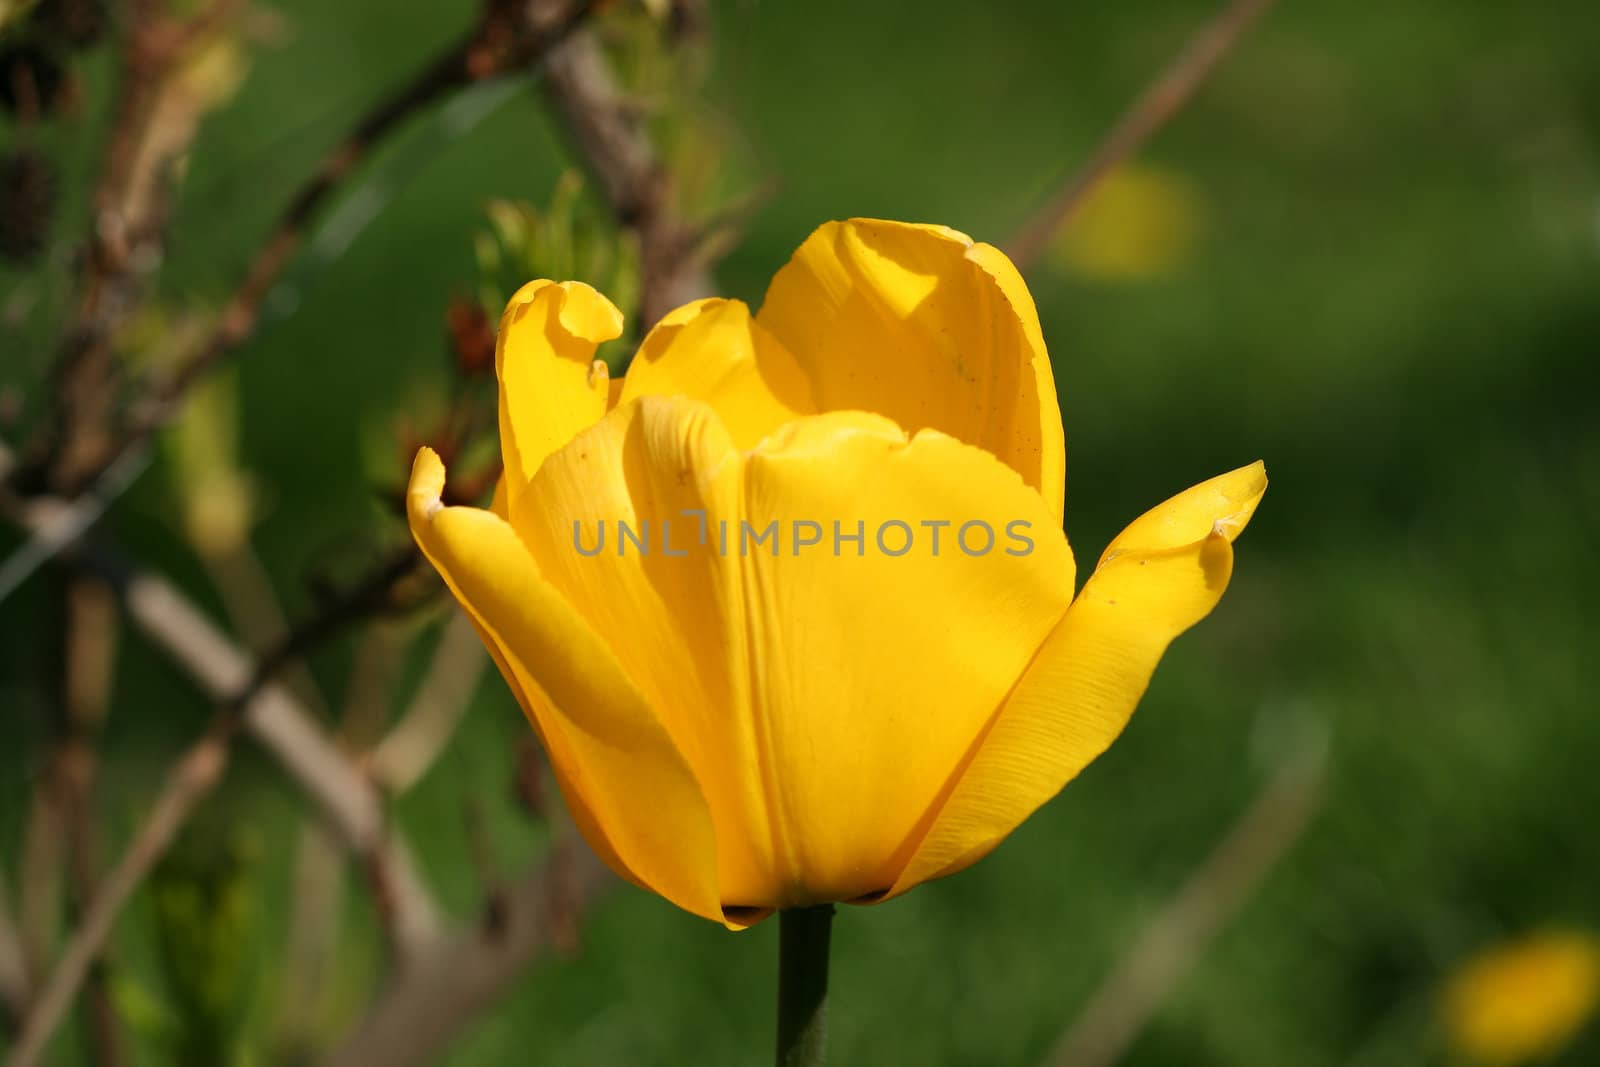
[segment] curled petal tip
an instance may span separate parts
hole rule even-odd
[[[1218,517],[1213,524],[1212,535],[1224,537],[1230,542],[1234,541],[1249,522],[1268,485],[1264,462],[1258,460],[1236,472],[1240,476],[1239,483],[1228,496],[1239,505],[1236,510]]]
[[[430,520],[443,507],[442,498],[446,475],[445,467],[437,453],[431,447],[423,446],[415,457],[407,494],[407,507],[413,522]]]
[[[425,445],[416,452],[416,459],[411,460],[411,483],[406,488],[406,496],[414,507],[420,507],[430,519],[443,505],[442,499],[445,494],[445,464],[432,449]]]
[[[530,303],[538,292],[544,288],[557,283],[549,279],[533,279],[521,286],[511,297],[507,302],[506,311],[509,312],[519,307]]]
[[[611,340],[621,335],[624,325],[622,313],[609,299],[586,283],[574,281],[556,282],[546,279],[537,279],[524,284],[510,299],[503,314],[502,325],[519,320],[546,290],[551,294],[544,299],[556,301],[556,316],[561,328],[572,337],[597,344]]]
[[[592,287],[583,282],[564,282],[560,286],[564,297],[559,316],[561,326],[574,336],[598,344],[619,337],[623,331],[624,321],[621,311],[608,299]]]

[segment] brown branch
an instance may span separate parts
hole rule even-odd
[[[323,819],[311,812],[300,827],[295,851],[291,912],[285,942],[282,978],[275,982],[280,991],[276,1043],[286,1062],[300,1062],[313,1047],[319,1017],[325,1013],[332,963],[339,950],[339,930],[346,885],[347,851]],[[269,647],[280,643],[290,628],[270,578],[242,528],[232,538],[194,538],[196,548],[222,598],[229,623],[250,647]],[[346,733],[370,695],[372,671],[361,667],[373,660],[372,644],[389,645],[382,629],[368,630],[349,689],[341,733]],[[328,717],[330,706],[303,659],[279,673],[283,684],[313,717]],[[385,930],[392,944],[398,941],[393,930]]]
[[[23,839],[18,903],[24,970],[34,984],[48,965],[59,930],[65,863],[66,813],[60,790],[60,775],[51,767],[35,782]]]
[[[282,641],[290,625],[278,601],[270,576],[246,539],[237,544],[213,545],[195,541],[194,547],[221,599],[227,622],[246,647],[262,648],[273,647]],[[329,715],[329,705],[304,662],[296,662],[279,676],[308,712],[320,719]]]
[[[68,874],[75,906],[84,909],[94,899],[100,877],[100,833],[95,817],[95,800],[101,760],[100,737],[109,710],[120,624],[114,591],[92,577],[76,575],[69,579],[66,602],[64,699],[65,731],[58,750],[67,820]],[[84,1019],[95,1064],[117,1067],[127,1061],[127,1040],[102,972],[95,968],[86,979],[88,1010]]]
[[[30,996],[29,976],[21,938],[7,895],[4,872],[0,870],[0,1016],[9,1024],[20,1020]]]
[[[595,0],[575,0],[549,20],[526,20],[509,17],[503,4],[489,4],[485,18],[466,37],[436,57],[359,120],[296,191],[247,269],[244,277],[226,303],[216,326],[195,348],[180,357],[171,375],[153,387],[133,417],[130,428],[100,465],[110,464],[115,453],[134,447],[170,421],[190,388],[253,335],[265,300],[299,248],[329,198],[380,141],[416,113],[468,85],[522,71],[539,62],[590,16]]]
[[[105,464],[98,462],[110,444],[118,373],[112,350],[115,336],[136,311],[145,280],[160,262],[165,243],[168,179],[172,164],[191,143],[206,105],[181,87],[180,71],[186,58],[238,11],[239,0],[215,0],[187,22],[176,22],[147,0],[131,3],[122,53],[120,86],[102,165],[92,197],[92,224],[78,287],[78,303],[62,339],[54,373],[54,438],[44,450],[48,484],[57,491],[74,495]]]
[[[637,233],[640,248],[641,286],[640,330],[647,329],[674,307],[713,292],[699,233],[674,215],[671,177],[661,163],[636,108],[630,107],[598,42],[590,32],[580,31],[548,55],[543,86],[589,171],[596,176],[619,223]]]
[[[403,716],[371,751],[366,767],[372,778],[393,794],[404,793],[425,774],[445,748],[465,712],[488,663],[488,655],[470,620],[461,612],[453,611],[422,681]]]
[[[29,538],[0,564],[0,602],[4,600],[43,565],[77,542],[82,535],[101,518],[114,500],[143,470],[148,460],[148,451],[142,446],[125,451],[86,489],[69,501],[51,497],[35,498],[21,505],[22,524]]]
[[[1250,26],[1270,8],[1275,0],[1233,0],[1192,36],[1182,50],[1132,104],[1086,162],[1059,191],[1020,227],[1004,249],[1019,269],[1026,270],[1037,261],[1053,234],[1071,218],[1100,180],[1137,151],[1183,108]]]
[[[31,1004],[17,1041],[5,1062],[7,1067],[32,1067],[38,1062],[53,1032],[65,1016],[128,898],[150,873],[196,805],[219,781],[228,757],[226,737],[213,731],[190,749],[169,774],[156,803],[134,839],[103,882],[35,1002]]]
[[[419,956],[438,934],[438,914],[407,850],[386,829],[380,794],[352,766],[282,686],[273,681],[273,673],[372,608],[378,596],[379,575],[392,582],[402,573],[388,559],[346,593],[292,632],[257,664],[235,646],[169,583],[150,574],[114,575],[134,625],[182,665],[221,706],[206,734],[189,749],[168,776],[150,812],[118,862],[100,886],[24,1020],[6,1067],[31,1067],[71,1005],[128,898],[161,857],[196,806],[220,780],[233,736],[242,729],[273,753],[379,883],[406,959]]]
[[[160,236],[158,203],[135,212],[121,201],[139,151],[145,118],[174,58],[195,39],[194,26],[214,27],[218,11],[230,10],[234,0],[216,0],[211,11],[157,36],[161,48],[144,39],[129,44],[128,84],[116,123],[97,203],[96,231],[81,303],[57,363],[57,416],[49,441],[34,451],[41,457],[14,472],[18,477],[38,475],[38,463],[46,465],[44,484],[61,494],[74,495],[141,451],[148,440],[174,416],[189,388],[254,334],[262,306],[330,198],[376,144],[419,111],[463,87],[531,68],[591,16],[597,0],[573,0],[538,16],[525,14],[517,2],[490,0],[478,25],[462,40],[440,54],[358,120],[294,193],[227,302],[214,328],[179,357],[171,373],[151,385],[119,433],[108,435],[111,334],[134,306],[133,264],[153,262],[158,256],[130,254],[130,234],[148,243]],[[46,546],[52,555],[67,545],[54,541]],[[114,484],[107,495],[114,497],[124,486]],[[145,182],[158,193],[160,184]]]
[[[563,931],[570,930],[596,898],[616,881],[575,834],[567,831],[553,848],[550,856],[515,885],[492,897],[481,924],[461,931],[440,944],[414,967],[396,977],[345,1041],[326,1061],[323,1067],[422,1067],[435,1061],[483,1011],[499,1000],[544,950],[560,947]]]
[[[1321,804],[1326,750],[1319,744],[1307,746],[1285,761],[1265,788],[1144,930],[1057,1044],[1046,1062],[1053,1067],[1109,1067],[1122,1057],[1179,980],[1189,971],[1222,928],[1237,914],[1307,828]]]
[[[316,643],[365,616],[355,606],[373,604],[374,579],[359,581],[351,592],[296,629],[256,665],[174,587],[159,577],[143,574],[126,583],[124,598],[134,624],[190,673],[226,709],[237,708],[243,730],[276,757],[378,884],[402,959],[413,956],[439,929],[437,911],[408,851],[387,828],[381,794],[352,764],[283,685],[273,682],[275,672]],[[387,562],[372,573],[387,572]]]
[[[549,859],[512,888],[491,897],[482,928],[462,931],[392,982],[342,1046],[328,1060],[325,1067],[361,1067],[379,1062],[387,1067],[421,1067],[434,1061],[487,1007],[495,1003],[543,950],[569,941],[584,910],[598,893],[614,882],[603,866],[570,830],[565,831]],[[674,216],[671,183],[634,108],[629,107],[596,40],[581,30],[547,55],[543,85],[579,152],[599,182],[619,223],[635,232],[640,242],[642,274],[640,328],[647,328],[672,307],[712,291],[702,235]]]

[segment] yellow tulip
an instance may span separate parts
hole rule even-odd
[[[943,227],[854,219],[819,227],[772,282],[759,315],[736,300],[705,299],[671,312],[646,336],[623,381],[609,381],[595,348],[623,331],[618,309],[583,283],[531,282],[513,297],[500,324],[497,358],[504,479],[490,510],[441,505],[445,471],[432,451],[418,453],[409,490],[409,520],[419,544],[471,618],[543,743],[579,829],[616,873],[692,912],[739,929],[782,907],[883,900],[978,861],[1112,742],[1127,722],[1168,642],[1212,610],[1232,574],[1232,541],[1247,523],[1267,484],[1259,462],[1192,487],[1133,522],[1107,549],[1080,593],[1062,525],[1065,459],[1059,405],[1035,307],[1019,274],[999,250]]]

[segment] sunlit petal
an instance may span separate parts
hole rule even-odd
[[[815,410],[810,384],[793,357],[766,329],[752,319],[748,307],[738,300],[706,299],[679,308],[665,316],[647,335],[629,368],[620,397],[621,403],[645,395],[681,395],[701,400],[714,408],[736,446],[746,449],[786,422]]]
[[[757,729],[769,753],[784,898],[794,903],[851,898],[883,891],[893,882],[967,751],[1072,597],[1072,555],[1050,511],[1016,473],[985,452],[932,430],[908,437],[885,418],[855,413],[836,413],[796,422],[756,449],[745,465],[743,515],[757,531],[774,520],[792,542],[796,517],[816,520],[826,551],[753,552],[743,560]],[[862,534],[860,546],[838,536]]]
[[[408,496],[408,516],[419,545],[473,619],[541,735],[579,822],[599,854],[627,876],[695,913],[720,920],[722,915],[715,879],[715,842],[707,804],[684,759],[607,647],[539,574],[531,557],[508,524],[489,511],[441,505],[445,469],[431,449],[417,455]],[[636,797],[641,790],[651,796],[650,819],[638,819]]]
[[[998,250],[945,227],[855,219],[825,224],[812,234],[773,280],[757,319],[791,351],[812,383],[818,411],[857,409],[879,413],[910,430],[933,428],[993,453],[1041,494],[1056,517],[1061,515],[1065,460],[1061,421],[1052,373],[1034,304],[1014,266]]]
[[[1266,488],[1265,471],[1259,463],[1191,488],[1138,518],[1118,538],[1010,695],[893,892],[899,893],[923,881],[959,870],[979,859],[1110,745],[1127,723],[1169,642],[1213,610],[1228,583],[1232,568],[1232,540],[1244,528]]]
[[[499,419],[502,452],[507,473],[508,501],[512,501],[545,457],[606,413],[610,386],[604,364],[594,360],[598,345],[621,334],[623,324],[621,314],[606,298],[588,286],[577,282],[555,283],[541,280],[527,284],[512,297],[502,318],[497,341],[496,366],[500,384]]]

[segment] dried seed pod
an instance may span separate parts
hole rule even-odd
[[[49,222],[55,191],[55,178],[48,161],[37,154],[24,149],[0,155],[0,256],[16,262],[24,262],[35,258],[43,249],[49,229]]]
[[[452,298],[446,310],[446,325],[457,367],[467,377],[493,373],[495,354],[495,329],[484,309],[476,300],[458,296]]]

